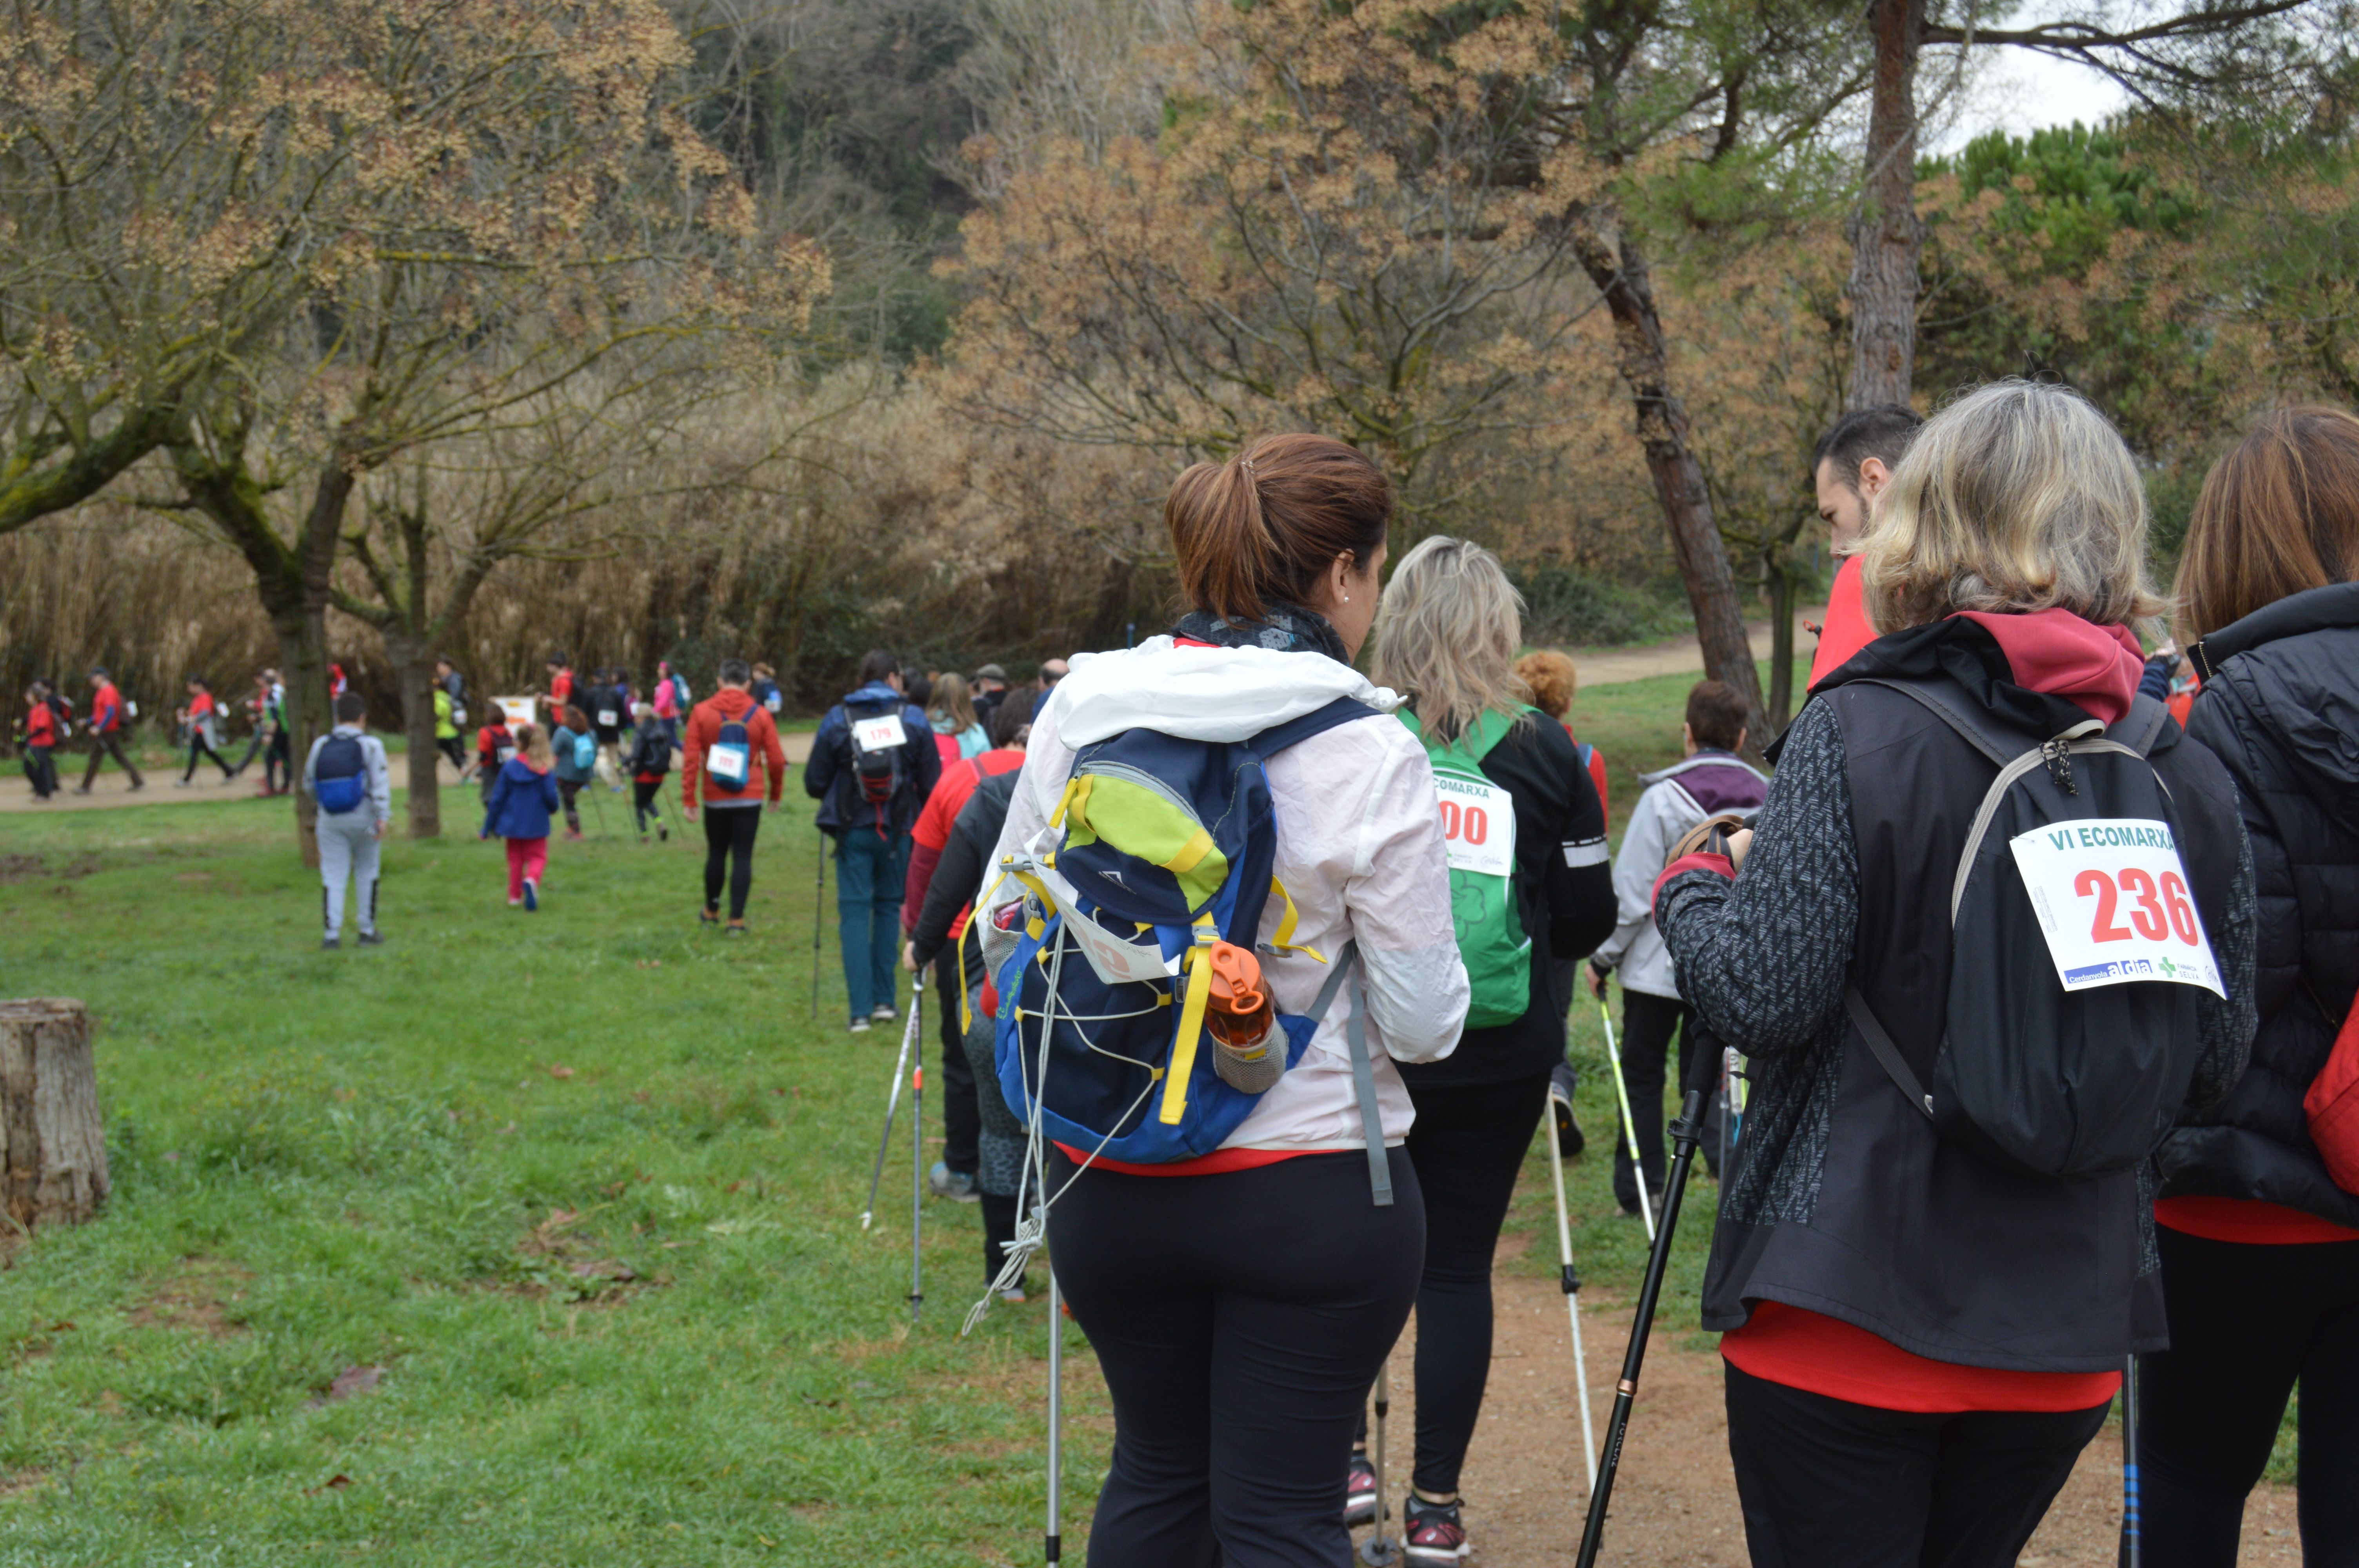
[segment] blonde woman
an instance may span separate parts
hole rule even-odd
[[[1460,946],[1473,995],[1458,1050],[1445,1060],[1400,1065],[1417,1114],[1406,1145],[1427,1200],[1427,1243],[1417,1299],[1416,1455],[1405,1525],[1409,1562],[1456,1562],[1468,1547],[1457,1485],[1483,1401],[1492,1346],[1491,1260],[1514,1185],[1543,1110],[1551,1073],[1564,1059],[1567,1001],[1551,959],[1580,960],[1614,930],[1615,906],[1599,797],[1563,724],[1528,705],[1529,689],[1514,667],[1521,638],[1521,601],[1492,552],[1464,540],[1435,535],[1414,547],[1394,570],[1375,621],[1373,678],[1408,698],[1399,717],[1426,746],[1439,785]],[[1355,1453],[1347,1495],[1355,1518],[1372,1519],[1378,1506],[1373,1468]]]
[[[990,749],[989,738],[972,702],[965,677],[952,672],[940,675],[934,682],[928,714],[945,767],[972,758]]]
[[[1703,1327],[1721,1332],[1731,1450],[1754,1563],[2012,1564],[2105,1416],[2130,1353],[2161,1346],[2166,1328],[2154,1257],[2150,1164],[2068,1181],[2024,1173],[1945,1135],[1876,1060],[1845,1003],[1847,983],[1924,1082],[1952,1016],[1951,878],[1996,765],[1913,695],[1949,705],[2031,748],[2091,720],[2128,729],[2142,662],[2129,625],[2160,607],[2146,579],[2145,495],[2132,458],[2104,417],[2069,388],[2010,380],[1973,392],[1925,423],[1881,496],[1862,555],[1863,601],[1880,636],[1821,684],[1784,737],[1756,832],[1734,835],[1730,854],[1679,858],[1656,883],[1654,912],[1685,995],[1710,1029],[1749,1055],[1752,1096],[1739,1156],[1726,1176],[1703,1296]],[[2173,800],[2177,841],[2227,993],[2162,985],[2156,1014],[2201,1053],[2185,1097],[2190,1109],[2218,1100],[2242,1074],[2253,1030],[2255,899],[2251,856],[2220,760],[2162,720],[2151,757]],[[2044,1000],[2027,992],[1995,1026],[2003,1038]],[[2071,760],[2085,780],[2106,777],[2103,755]],[[1975,995],[1963,994],[1962,1015],[1982,1025]]]

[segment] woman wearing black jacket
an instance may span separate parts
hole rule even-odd
[[[1777,770],[1756,833],[1735,835],[1735,859],[1695,854],[1675,860],[1656,884],[1655,914],[1686,995],[1707,1023],[1748,1056],[1752,1094],[1741,1151],[1725,1178],[1703,1293],[1703,1327],[1722,1331],[1729,1442],[1756,1568],[1994,1568],[2013,1563],[2106,1414],[2129,1354],[2164,1342],[2147,1165],[2064,1180],[2023,1173],[1942,1134],[1878,1063],[1845,1003],[1849,986],[1923,1080],[1951,1018],[1952,876],[1997,766],[1910,693],[1918,691],[2030,750],[2093,720],[2129,730],[2142,661],[2125,624],[2160,607],[2144,581],[2147,510],[2136,462],[2103,416],[2068,388],[2009,381],[1973,393],[1924,424],[1878,502],[1863,552],[1863,598],[1880,638],[1821,682],[1776,749]],[[2167,1004],[2200,1051],[2184,1099],[2196,1110],[2219,1101],[2242,1074],[2252,1029],[2253,864],[2224,771],[2148,703],[2152,762],[2173,799],[2177,843],[2227,995],[2191,986]]]
[[[2157,1568],[2224,1568],[2236,1561],[2245,1496],[2265,1469],[2289,1392],[2299,1381],[2299,1522],[2306,1563],[2359,1564],[2359,1197],[2336,1186],[2307,1134],[2302,1103],[2359,991],[2359,419],[2338,410],[2299,407],[2270,414],[2208,476],[2193,514],[2177,586],[2181,628],[2204,684],[2187,728],[2227,765],[2253,849],[2259,903],[2256,999],[2260,1021],[2248,1071],[2223,1105],[2185,1120],[2161,1152],[2162,1196],[2156,1207],[2171,1346],[2140,1359],[2146,1563]]]
[[[1433,535],[1408,553],[1393,572],[1375,630],[1374,679],[1407,696],[1403,716],[1426,741],[1446,796],[1445,825],[1476,797],[1452,790],[1448,774],[1471,768],[1513,803],[1512,914],[1503,935],[1526,946],[1521,1016],[1482,1028],[1483,995],[1455,1053],[1444,1061],[1401,1067],[1417,1112],[1406,1146],[1425,1194],[1429,1229],[1417,1301],[1416,1461],[1404,1519],[1408,1562],[1456,1564],[1467,1547],[1457,1483],[1480,1411],[1492,1352],[1492,1260],[1514,1185],[1544,1108],[1550,1074],[1564,1058],[1567,996],[1556,994],[1550,959],[1581,959],[1611,935],[1616,918],[1602,806],[1565,728],[1531,708],[1512,665],[1521,644],[1520,602],[1495,556],[1477,545]],[[1375,1517],[1374,1470],[1355,1454],[1347,1508],[1354,1521]],[[1484,970],[1463,888],[1455,889],[1461,948],[1479,985]],[[1486,816],[1481,838],[1497,833]],[[1450,835],[1454,851],[1468,837]]]
[[[934,962],[960,963],[967,1017],[962,1044],[973,1072],[979,1116],[976,1186],[984,1224],[985,1281],[995,1280],[1006,1262],[1006,1245],[1014,1242],[1017,1220],[1016,1206],[1026,1139],[1025,1128],[1006,1104],[996,1074],[995,1011],[979,998],[987,976],[973,920],[969,921],[962,941],[953,946],[950,934],[961,910],[976,897],[1004,825],[1021,770],[984,775],[959,813],[929,881],[905,957],[905,966],[917,974]],[[1001,1297],[1016,1303],[1027,1299],[1020,1281]],[[995,711],[995,730],[1003,714]]]

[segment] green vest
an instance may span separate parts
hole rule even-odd
[[[1515,894],[1515,815],[1510,793],[1483,773],[1480,763],[1520,719],[1491,709],[1482,713],[1467,732],[1446,743],[1426,734],[1408,707],[1398,709],[1399,718],[1425,744],[1434,773],[1450,870],[1454,931],[1471,987],[1466,1028],[1495,1028],[1521,1019],[1530,1005],[1531,937],[1525,931]]]

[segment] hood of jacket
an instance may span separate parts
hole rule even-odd
[[[1221,743],[1237,742],[1347,697],[1386,714],[1400,707],[1401,697],[1331,656],[1310,652],[1283,652],[1256,646],[1225,647],[1181,646],[1164,634],[1121,652],[1075,654],[1071,673],[1051,690],[1049,707],[1059,741],[1075,750],[1133,728],[1145,728],[1182,739]]]
[[[723,687],[706,700],[706,705],[725,720],[743,717],[762,705],[749,691]]]
[[[1642,784],[1648,785],[1673,779],[1708,816],[1726,812],[1757,810],[1766,799],[1767,778],[1734,753],[1714,749],[1702,749],[1679,763],[1659,771],[1639,774]]]
[[[2062,609],[2019,613],[1963,612],[1879,638],[1813,687],[1813,696],[1861,678],[1949,676],[2004,723],[2044,738],[2060,733],[2093,718],[2110,726],[2129,711],[2143,668],[2143,656],[2126,627],[2097,625]]]
[[[2287,597],[2204,638],[2189,652],[2204,678],[2250,686],[2256,699],[2245,702],[2249,721],[2274,739],[2292,762],[2302,786],[2326,815],[2350,831],[2359,832],[2359,581],[2320,588]]]
[[[888,704],[897,711],[909,705],[907,696],[882,680],[865,684],[844,695],[841,700],[846,706]]]

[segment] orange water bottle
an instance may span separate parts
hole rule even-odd
[[[1242,1091],[1257,1095],[1274,1086],[1286,1069],[1286,1044],[1257,959],[1252,950],[1223,942],[1212,945],[1201,960],[1211,967],[1204,1023],[1214,1043],[1214,1069],[1223,1081]]]

